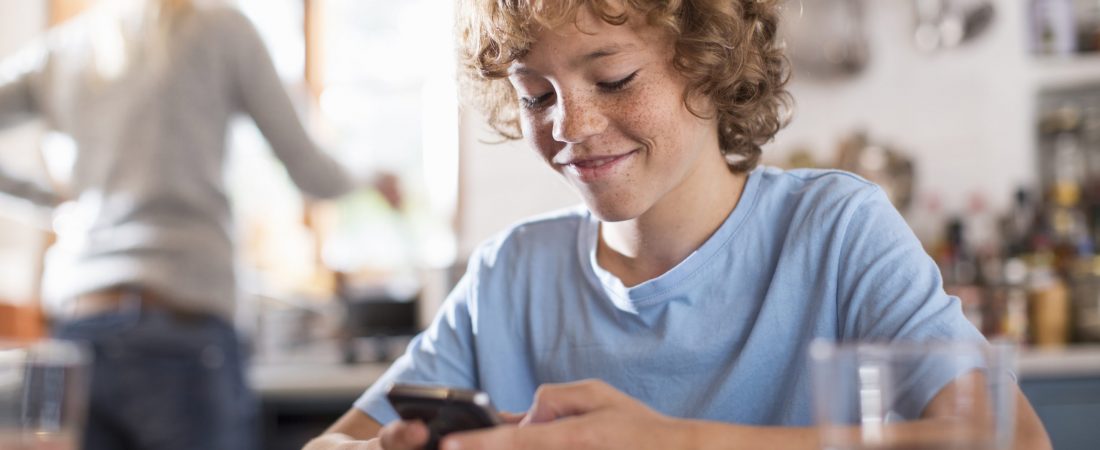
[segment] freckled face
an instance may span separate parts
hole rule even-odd
[[[636,219],[663,203],[673,203],[707,182],[692,177],[715,173],[714,166],[729,175],[718,147],[717,126],[713,119],[699,119],[683,105],[684,81],[671,65],[671,40],[651,27],[633,25],[633,20],[621,26],[610,25],[582,9],[576,24],[568,23],[557,28],[541,30],[527,56],[511,65],[509,78],[520,99],[520,123],[526,141],[579,192],[590,210],[605,222]]]

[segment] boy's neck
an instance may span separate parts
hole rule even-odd
[[[707,169],[710,173],[694,174],[667,194],[647,212],[635,219],[618,222],[601,222],[597,250],[597,261],[600,266],[620,279],[625,286],[631,287],[662,275],[680,263],[701,246],[722,224],[737,205],[749,174],[733,174],[723,165]]]

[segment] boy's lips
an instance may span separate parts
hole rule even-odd
[[[566,162],[560,165],[572,172],[583,181],[593,181],[609,174],[613,170],[639,151],[633,150],[628,152],[613,155],[576,157],[568,159]]]

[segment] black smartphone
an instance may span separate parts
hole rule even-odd
[[[425,450],[436,450],[442,437],[450,433],[492,427],[500,423],[497,412],[491,403],[488,394],[480,391],[445,387],[407,384],[393,384],[388,391],[387,399],[402,419],[407,421],[420,420],[426,424],[430,432],[429,443],[425,446]]]

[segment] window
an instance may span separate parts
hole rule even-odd
[[[366,199],[350,199],[344,206],[346,220],[326,252],[326,258],[339,268],[369,265],[374,261],[393,267],[414,265],[447,266],[455,259],[452,219],[455,209],[458,174],[458,110],[456,94],[449,3],[424,0],[326,0],[323,15],[323,90],[320,97],[321,115],[331,124],[340,153],[356,167],[373,167],[394,172],[403,179],[408,202],[405,216],[396,216],[374,206]]]
[[[455,259],[454,217],[457,199],[458,169],[458,115],[452,52],[451,11],[435,2],[420,0],[392,1],[372,0],[238,0],[243,11],[254,21],[270,48],[279,70],[303,105],[314,105],[308,121],[323,147],[361,176],[384,170],[400,177],[405,204],[400,212],[392,210],[376,192],[365,188],[311,213],[311,221],[321,231],[312,233],[301,225],[303,204],[256,129],[249,123],[235,128],[233,170],[229,181],[247,245],[242,245],[249,266],[257,267],[262,289],[313,291],[322,294],[331,289],[331,279],[316,270],[318,257],[326,267],[380,280],[411,278],[423,267],[448,267]],[[316,102],[307,95],[310,89],[317,95]]]

